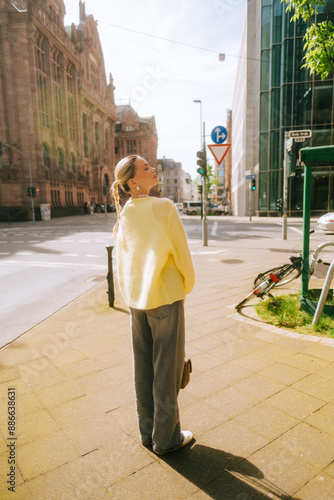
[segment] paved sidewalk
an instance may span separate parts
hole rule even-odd
[[[254,318],[252,305],[244,308],[242,314],[237,314],[233,306],[248,293],[254,276],[261,270],[286,262],[288,253],[301,247],[300,234],[293,240],[260,240],[240,235],[240,240],[212,242],[204,249],[199,242],[190,242],[197,274],[195,289],[186,300],[187,353],[193,360],[193,373],[189,386],[179,394],[182,427],[193,431],[196,439],[191,446],[161,457],[140,445],[134,405],[131,350],[128,314],[117,289],[115,309],[108,309],[104,282],[77,299],[0,352],[0,498],[26,500],[98,500],[102,499],[129,500],[279,499],[334,500],[334,341],[298,335],[271,327]],[[8,408],[13,409],[14,393],[16,414],[15,436],[9,436]],[[16,492],[8,491],[11,478]],[[7,462],[15,459],[15,469]]]

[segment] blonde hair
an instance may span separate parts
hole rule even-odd
[[[136,155],[129,155],[118,162],[115,168],[115,180],[112,185],[111,190],[115,200],[117,215],[117,221],[114,227],[113,232],[115,236],[120,219],[121,215],[121,209],[119,199],[119,187],[128,195],[131,191],[128,183],[135,175],[135,160],[139,157]]]

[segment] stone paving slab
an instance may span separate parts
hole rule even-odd
[[[268,241],[259,250],[257,241],[237,242],[209,242],[210,249],[191,243],[198,281],[186,302],[187,352],[192,358],[194,370],[189,386],[180,393],[179,401],[182,425],[194,432],[195,440],[191,446],[161,457],[141,446],[138,433],[133,391],[131,344],[129,334],[129,316],[117,289],[115,309],[107,308],[105,283],[99,285],[0,351],[0,498],[26,500],[123,499],[239,499],[310,499],[325,500],[334,498],[334,342],[320,337],[309,338],[264,324],[252,312],[252,304],[237,314],[233,305],[248,292],[257,269],[272,267],[273,255],[271,248],[284,250],[301,244],[297,238],[294,242]],[[7,476],[9,471],[8,388],[14,388],[16,396],[15,493],[8,491]],[[251,246],[258,259],[248,267]]]

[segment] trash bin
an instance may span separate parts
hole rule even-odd
[[[41,215],[41,219],[45,221],[46,220],[50,220],[51,216],[50,204],[41,204],[40,207]]]

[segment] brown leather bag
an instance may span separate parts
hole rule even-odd
[[[187,358],[184,359],[184,364],[182,377],[181,384],[181,389],[184,389],[188,384],[190,380],[190,375],[192,371],[192,364],[191,359]]]

